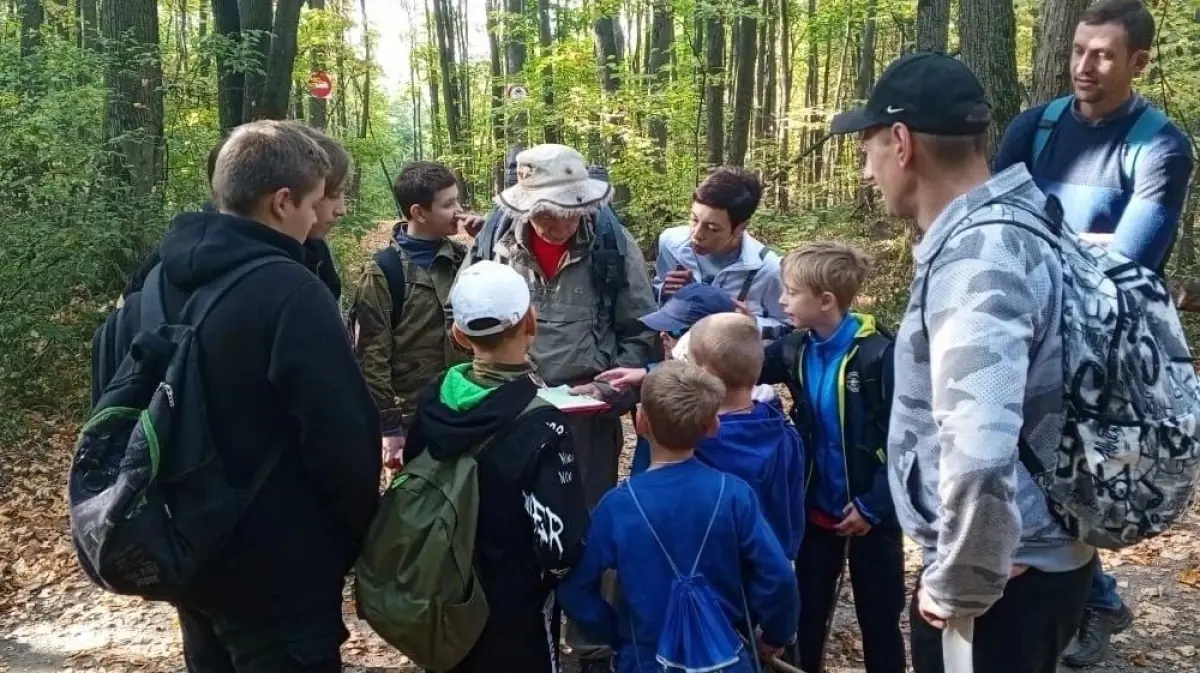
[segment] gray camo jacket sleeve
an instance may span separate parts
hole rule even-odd
[[[938,429],[940,523],[936,561],[926,569],[921,583],[936,604],[957,619],[984,614],[1002,595],[1022,533],[1021,516],[1016,499],[1018,471],[1018,437],[1022,426],[1026,384],[1037,307],[1023,261],[1004,245],[958,246],[951,244],[937,261],[929,280],[925,317],[929,332],[932,389],[931,412]]]

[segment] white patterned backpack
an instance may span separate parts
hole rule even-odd
[[[1006,220],[1044,239],[1060,255],[1063,277],[1062,319],[1065,426],[1055,465],[1043,466],[1022,438],[1019,457],[1046,495],[1052,512],[1073,536],[1093,546],[1119,550],[1163,533],[1192,507],[1200,471],[1200,384],[1173,299],[1162,277],[1108,248],[1085,242],[1064,223],[1061,202],[1051,196],[1043,213],[1035,213],[1046,228]],[[997,222],[972,223],[969,228]]]

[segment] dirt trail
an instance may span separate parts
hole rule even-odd
[[[69,537],[63,486],[77,427],[34,418],[30,425],[39,438],[16,446],[0,447],[0,673],[50,673],[66,671],[173,673],[183,670],[176,617],[168,606],[108,594],[90,584],[79,572]],[[1116,638],[1110,661],[1091,670],[1101,673],[1158,673],[1200,670],[1200,517],[1195,514],[1173,532],[1128,551],[1105,555],[1105,564],[1119,580],[1122,594],[1137,614],[1133,628]],[[351,637],[343,649],[347,672],[406,673],[416,670],[354,617],[349,601],[344,608]],[[848,588],[843,591],[832,636],[828,673],[864,673],[861,648]],[[627,430],[627,449],[621,471],[627,471],[633,439]],[[917,556],[910,550],[908,561],[910,580],[917,567]]]

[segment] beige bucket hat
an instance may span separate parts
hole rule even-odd
[[[583,157],[578,151],[568,146],[556,144],[542,144],[521,152],[516,157],[517,183],[499,194],[496,198],[498,205],[515,216],[526,218],[538,212],[546,212],[559,217],[588,214],[597,211],[612,199],[612,186],[607,182],[591,178]]]

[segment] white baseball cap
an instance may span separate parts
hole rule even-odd
[[[493,261],[485,260],[473,264],[460,273],[451,290],[450,297],[454,323],[463,334],[477,337],[500,333],[519,323],[530,310],[530,291],[524,278],[510,267]]]

